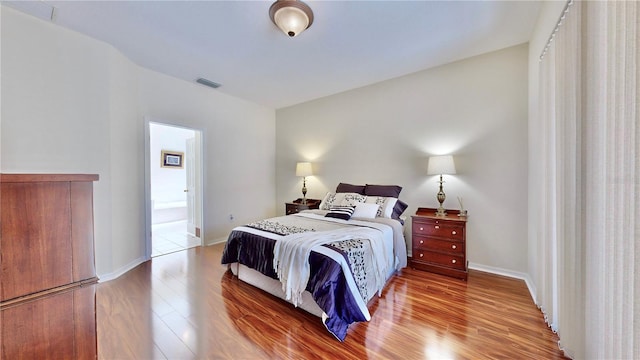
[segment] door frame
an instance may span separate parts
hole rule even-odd
[[[200,246],[205,245],[204,198],[204,183],[204,177],[205,171],[204,162],[204,130],[185,126],[149,116],[144,116],[144,151],[145,167],[144,171],[145,175],[145,260],[151,259],[152,247],[152,215],[151,192],[151,181],[150,138],[150,124],[153,123],[161,125],[192,130],[196,133],[196,142],[195,146],[197,153],[195,157],[196,166],[200,169],[196,169],[196,208],[197,212],[196,216],[196,220],[200,225]]]
[[[196,190],[197,185],[199,182],[197,178],[199,170],[196,164],[201,155],[196,153],[196,146],[200,141],[200,135],[198,131],[193,131],[195,136],[194,137],[186,140],[186,150],[184,156],[184,162],[186,169],[186,186],[187,216],[187,233],[200,238],[200,230],[197,225],[199,220],[195,217],[199,213],[198,204],[201,200],[197,198],[198,194]]]

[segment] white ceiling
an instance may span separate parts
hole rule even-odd
[[[411,73],[472,56],[527,42],[535,24],[540,6],[539,1],[307,1],[315,16],[313,25],[297,37],[289,38],[271,22],[267,13],[272,1],[45,1],[30,1],[2,2],[12,7],[50,21],[51,8],[56,7],[55,23],[109,43],[141,66],[189,81],[202,77],[222,84],[218,91],[274,108],[284,107]]]

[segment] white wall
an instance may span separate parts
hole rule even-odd
[[[94,188],[94,210],[97,271],[99,275],[116,273],[144,258],[144,115],[203,130],[205,148],[205,215],[205,241],[209,242],[225,236],[234,225],[274,214],[275,182],[275,110],[225,95],[205,87],[162,75],[139,67],[109,45],[55,25],[2,6],[1,21],[1,97],[1,171],[7,173],[95,173],[101,176]],[[233,213],[236,221],[228,221],[228,213]]]
[[[461,195],[470,214],[468,225],[468,260],[474,263],[520,273],[527,272],[527,65],[528,45],[513,47],[283,109],[277,110],[277,204],[280,215],[284,212],[284,202],[300,197],[301,180],[295,176],[295,162],[305,160],[312,161],[317,174],[307,180],[308,198],[320,198],[328,191],[333,191],[339,182],[389,184],[404,186],[400,198],[410,205],[405,214],[409,216],[419,207],[437,207],[437,177],[426,175],[427,157],[433,154],[454,154],[458,175],[446,176],[444,188],[447,196],[444,207],[458,209],[456,197]],[[411,234],[409,221],[405,234]]]
[[[110,135],[111,129],[110,52],[109,48],[86,37],[78,35],[43,22],[33,17],[23,15],[12,9],[2,6],[1,20],[2,74],[2,139],[0,153],[2,160],[2,172],[85,173],[95,173],[100,175],[100,180],[94,184],[94,207],[96,252],[101,258],[96,261],[98,268],[103,270],[114,260],[111,248],[111,206]]]
[[[203,130],[204,152],[204,192],[205,242],[209,243],[226,239],[231,229],[235,226],[259,219],[275,215],[275,111],[240,99],[221,94],[207,87],[182,81],[141,68],[140,95],[141,112],[157,120],[164,120],[168,123]],[[234,221],[229,221],[229,215],[233,215]]]

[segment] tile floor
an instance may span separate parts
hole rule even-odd
[[[181,221],[152,225],[152,252],[151,256],[154,257],[171,253],[184,250],[201,245],[201,240],[198,238],[187,233],[187,229],[186,220]]]

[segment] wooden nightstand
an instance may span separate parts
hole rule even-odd
[[[294,214],[299,212],[303,210],[312,209],[319,209],[320,204],[322,200],[314,199],[306,199],[306,204],[302,204],[302,199],[298,198],[292,202],[285,203],[286,209],[286,215]]]
[[[466,217],[458,217],[459,211],[455,210],[447,210],[447,216],[443,217],[435,216],[436,209],[426,208],[418,208],[416,215],[412,216],[412,267],[414,268],[459,278],[466,280],[468,275],[466,255]]]

